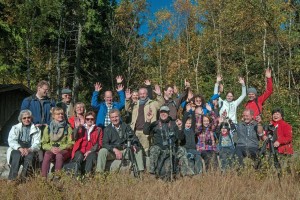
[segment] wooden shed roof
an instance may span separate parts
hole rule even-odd
[[[8,91],[19,90],[27,92],[29,94],[33,94],[34,92],[27,87],[22,84],[0,84],[0,93],[6,92]]]

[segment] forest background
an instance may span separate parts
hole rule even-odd
[[[264,121],[268,122],[273,107],[283,107],[285,112],[285,120],[293,125],[294,147],[299,150],[300,139],[299,132],[300,94],[300,0],[176,0],[170,1],[170,9],[160,9],[150,18],[149,2],[145,0],[50,0],[16,0],[0,0],[0,84],[22,83],[35,91],[38,80],[44,79],[50,82],[52,98],[58,99],[61,88],[68,87],[72,89],[74,101],[83,101],[89,106],[94,82],[99,81],[104,85],[104,90],[115,88],[114,76],[121,75],[125,78],[125,86],[135,90],[147,79],[162,86],[175,83],[182,90],[185,78],[190,81],[194,93],[201,93],[208,99],[212,94],[217,74],[222,74],[225,92],[233,89],[236,96],[240,96],[241,88],[238,82],[238,76],[244,76],[247,86],[255,86],[261,94],[265,89],[264,71],[268,67],[272,69],[274,92],[264,105]],[[146,31],[142,32],[140,27],[147,25]]]

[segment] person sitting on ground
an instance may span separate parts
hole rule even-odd
[[[210,169],[211,169],[212,166],[215,170],[217,166],[216,146],[216,142],[214,132],[214,121],[212,117],[208,115],[203,115],[202,118],[201,125],[198,134],[197,152],[198,151],[200,152],[205,164],[205,167],[206,171]]]
[[[198,152],[196,147],[197,141],[197,136],[195,132],[195,125],[196,121],[195,116],[195,107],[190,105],[190,103],[189,102],[186,106],[186,110],[184,113],[182,124],[184,125],[183,129],[184,131],[185,139],[185,143],[183,147],[186,149],[187,153],[187,157],[189,160],[189,164],[190,168],[194,171],[194,174],[200,174],[202,171],[202,160],[200,152]]]
[[[263,105],[264,103],[270,96],[273,92],[273,86],[271,74],[271,69],[267,68],[265,72],[265,76],[267,80],[266,90],[262,95],[258,96],[257,91],[255,88],[251,87],[247,90],[249,100],[248,101],[245,106],[246,109],[250,109],[254,112],[253,116],[255,120],[257,116],[262,114]]]
[[[275,149],[278,153],[279,160],[282,168],[289,168],[291,156],[293,155],[293,147],[292,142],[293,140],[292,129],[291,125],[284,121],[284,113],[282,108],[276,108],[272,110],[272,119],[270,123],[274,128],[274,133],[272,133],[275,140],[274,145]],[[266,139],[266,136],[264,136],[264,139]]]
[[[52,108],[52,116],[53,120],[51,122],[49,126],[45,127],[42,139],[42,147],[45,151],[45,153],[42,165],[42,176],[46,178],[50,167],[50,162],[54,159],[55,165],[55,170],[56,172],[61,170],[63,165],[66,160],[70,158],[71,154],[71,150],[73,145],[72,138],[72,129],[66,121],[63,109],[58,107]]]
[[[232,120],[236,125],[237,121],[237,108],[246,96],[246,88],[244,80],[242,77],[239,77],[239,82],[242,86],[242,93],[240,97],[236,100],[234,100],[234,94],[232,91],[228,91],[226,94],[226,98],[224,101],[220,96],[219,99],[219,109],[220,107],[219,115],[221,116],[225,112],[228,114],[225,116]],[[218,93],[220,83],[222,80],[222,76],[220,75],[217,76],[217,81],[214,88],[214,93]]]
[[[17,178],[19,169],[22,163],[23,167],[21,174],[21,179],[24,179],[27,175],[29,168],[33,168],[33,164],[34,154],[36,152],[40,149],[41,137],[41,132],[39,128],[35,126],[32,122],[32,114],[30,110],[22,110],[19,115],[18,119],[19,123],[13,126],[9,132],[8,141],[9,147],[7,151],[7,157],[10,168],[8,179],[10,180],[14,180]]]
[[[81,170],[84,166],[84,172],[88,175],[93,172],[92,171],[94,165],[95,166],[97,158],[97,154],[100,149],[101,149],[102,145],[102,143],[103,133],[101,128],[96,126],[95,123],[96,114],[92,111],[86,113],[85,119],[86,123],[82,126],[81,127],[79,122],[75,122],[75,127],[73,135],[73,137],[75,141],[72,152],[72,156],[71,158],[73,163],[76,163],[77,167],[75,169],[75,175],[80,175]],[[83,129],[83,134],[78,134],[78,129]]]
[[[217,127],[216,132],[216,136],[218,140],[218,143],[217,148],[219,153],[219,157],[222,171],[224,171],[227,169],[231,168],[233,161],[234,151],[235,147],[234,144],[233,137],[235,133],[235,126],[232,121],[226,121],[226,117],[221,117],[219,120],[220,125]]]
[[[242,166],[244,165],[243,159],[247,157],[248,157],[255,161],[257,158],[259,143],[260,138],[263,136],[263,127],[261,123],[261,119],[260,117],[255,120],[254,119],[254,111],[250,109],[245,109],[243,112],[243,121],[238,123],[236,127],[237,135],[237,142],[235,151],[235,155],[237,156],[239,164]]]
[[[103,129],[110,124],[109,111],[112,109],[118,109],[119,111],[123,109],[125,105],[125,99],[124,86],[121,84],[123,80],[122,76],[118,76],[116,77],[117,83],[117,90],[120,100],[119,102],[113,102],[113,100],[112,91],[105,91],[104,96],[104,101],[99,102],[98,100],[99,96],[99,92],[101,91],[102,87],[101,83],[98,82],[94,84],[95,90],[93,93],[91,104],[92,108],[96,110],[98,112],[96,121],[96,125],[102,128]]]
[[[74,109],[72,101],[72,90],[71,90],[68,88],[64,88],[63,90],[62,88],[61,94],[62,100],[56,104],[56,107],[60,107],[63,108],[64,112],[66,116],[65,117],[67,120],[72,115],[74,111],[72,110]]]
[[[137,137],[138,137],[141,144],[146,154],[148,153],[149,145],[149,137],[143,134],[143,128],[146,120],[146,116],[150,109],[152,113],[157,113],[157,112],[164,101],[162,96],[161,95],[161,91],[159,86],[155,84],[155,88],[153,92],[156,93],[157,96],[156,100],[151,100],[148,96],[148,91],[145,87],[140,88],[138,93],[139,95],[139,99],[137,103],[133,105],[132,112],[132,118],[130,126],[131,126],[132,130],[134,130]],[[126,98],[126,108],[129,104],[130,102],[130,90],[128,91],[127,89]],[[156,115],[152,118],[152,122],[156,120]]]
[[[153,142],[150,148],[150,160],[149,173],[152,174],[161,175],[162,171],[162,166],[157,165],[163,158],[162,156],[167,154],[169,146],[169,139],[171,139],[173,144],[177,144],[178,140],[184,140],[184,134],[182,130],[182,122],[179,120],[173,121],[169,115],[170,109],[166,106],[161,106],[159,113],[159,120],[152,122],[153,117],[157,113],[153,113],[150,109],[147,115],[146,122],[145,122],[143,131],[145,135],[151,135],[153,138]],[[179,161],[179,166],[181,166],[180,172],[183,176],[188,175],[193,175],[193,171],[189,167],[185,148],[179,147],[176,153],[176,156]]]
[[[125,123],[120,121],[120,111],[116,109],[112,109],[109,113],[111,124],[104,129],[103,146],[100,150],[98,154],[96,172],[104,173],[107,160],[121,160],[123,158],[128,140],[131,140],[132,147],[133,149],[137,165],[139,171],[143,171],[144,169],[143,159],[139,141],[137,137],[132,130],[129,125]],[[125,158],[128,159],[128,152]]]

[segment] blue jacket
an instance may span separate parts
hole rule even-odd
[[[94,90],[92,97],[91,105],[93,109],[97,110],[98,112],[96,121],[96,125],[100,127],[104,128],[105,117],[107,113],[107,107],[105,101],[103,101],[99,103],[98,100],[99,92],[95,91]],[[125,94],[123,90],[118,92],[119,98],[120,98],[120,102],[113,102],[112,104],[114,109],[122,110],[125,106]]]
[[[24,99],[21,105],[21,110],[23,110],[27,109],[31,111],[33,116],[33,123],[36,124],[45,124],[45,123],[49,125],[51,120],[51,115],[50,111],[52,107],[55,107],[55,101],[47,97],[43,100],[43,104],[42,106],[39,100],[36,96],[36,94],[33,95],[28,97]]]

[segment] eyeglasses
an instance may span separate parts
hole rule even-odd
[[[86,121],[90,121],[94,120],[94,118],[85,118]]]
[[[27,119],[31,119],[31,117],[24,117],[22,118],[23,120]]]
[[[65,115],[62,113],[55,113],[55,115]]]

